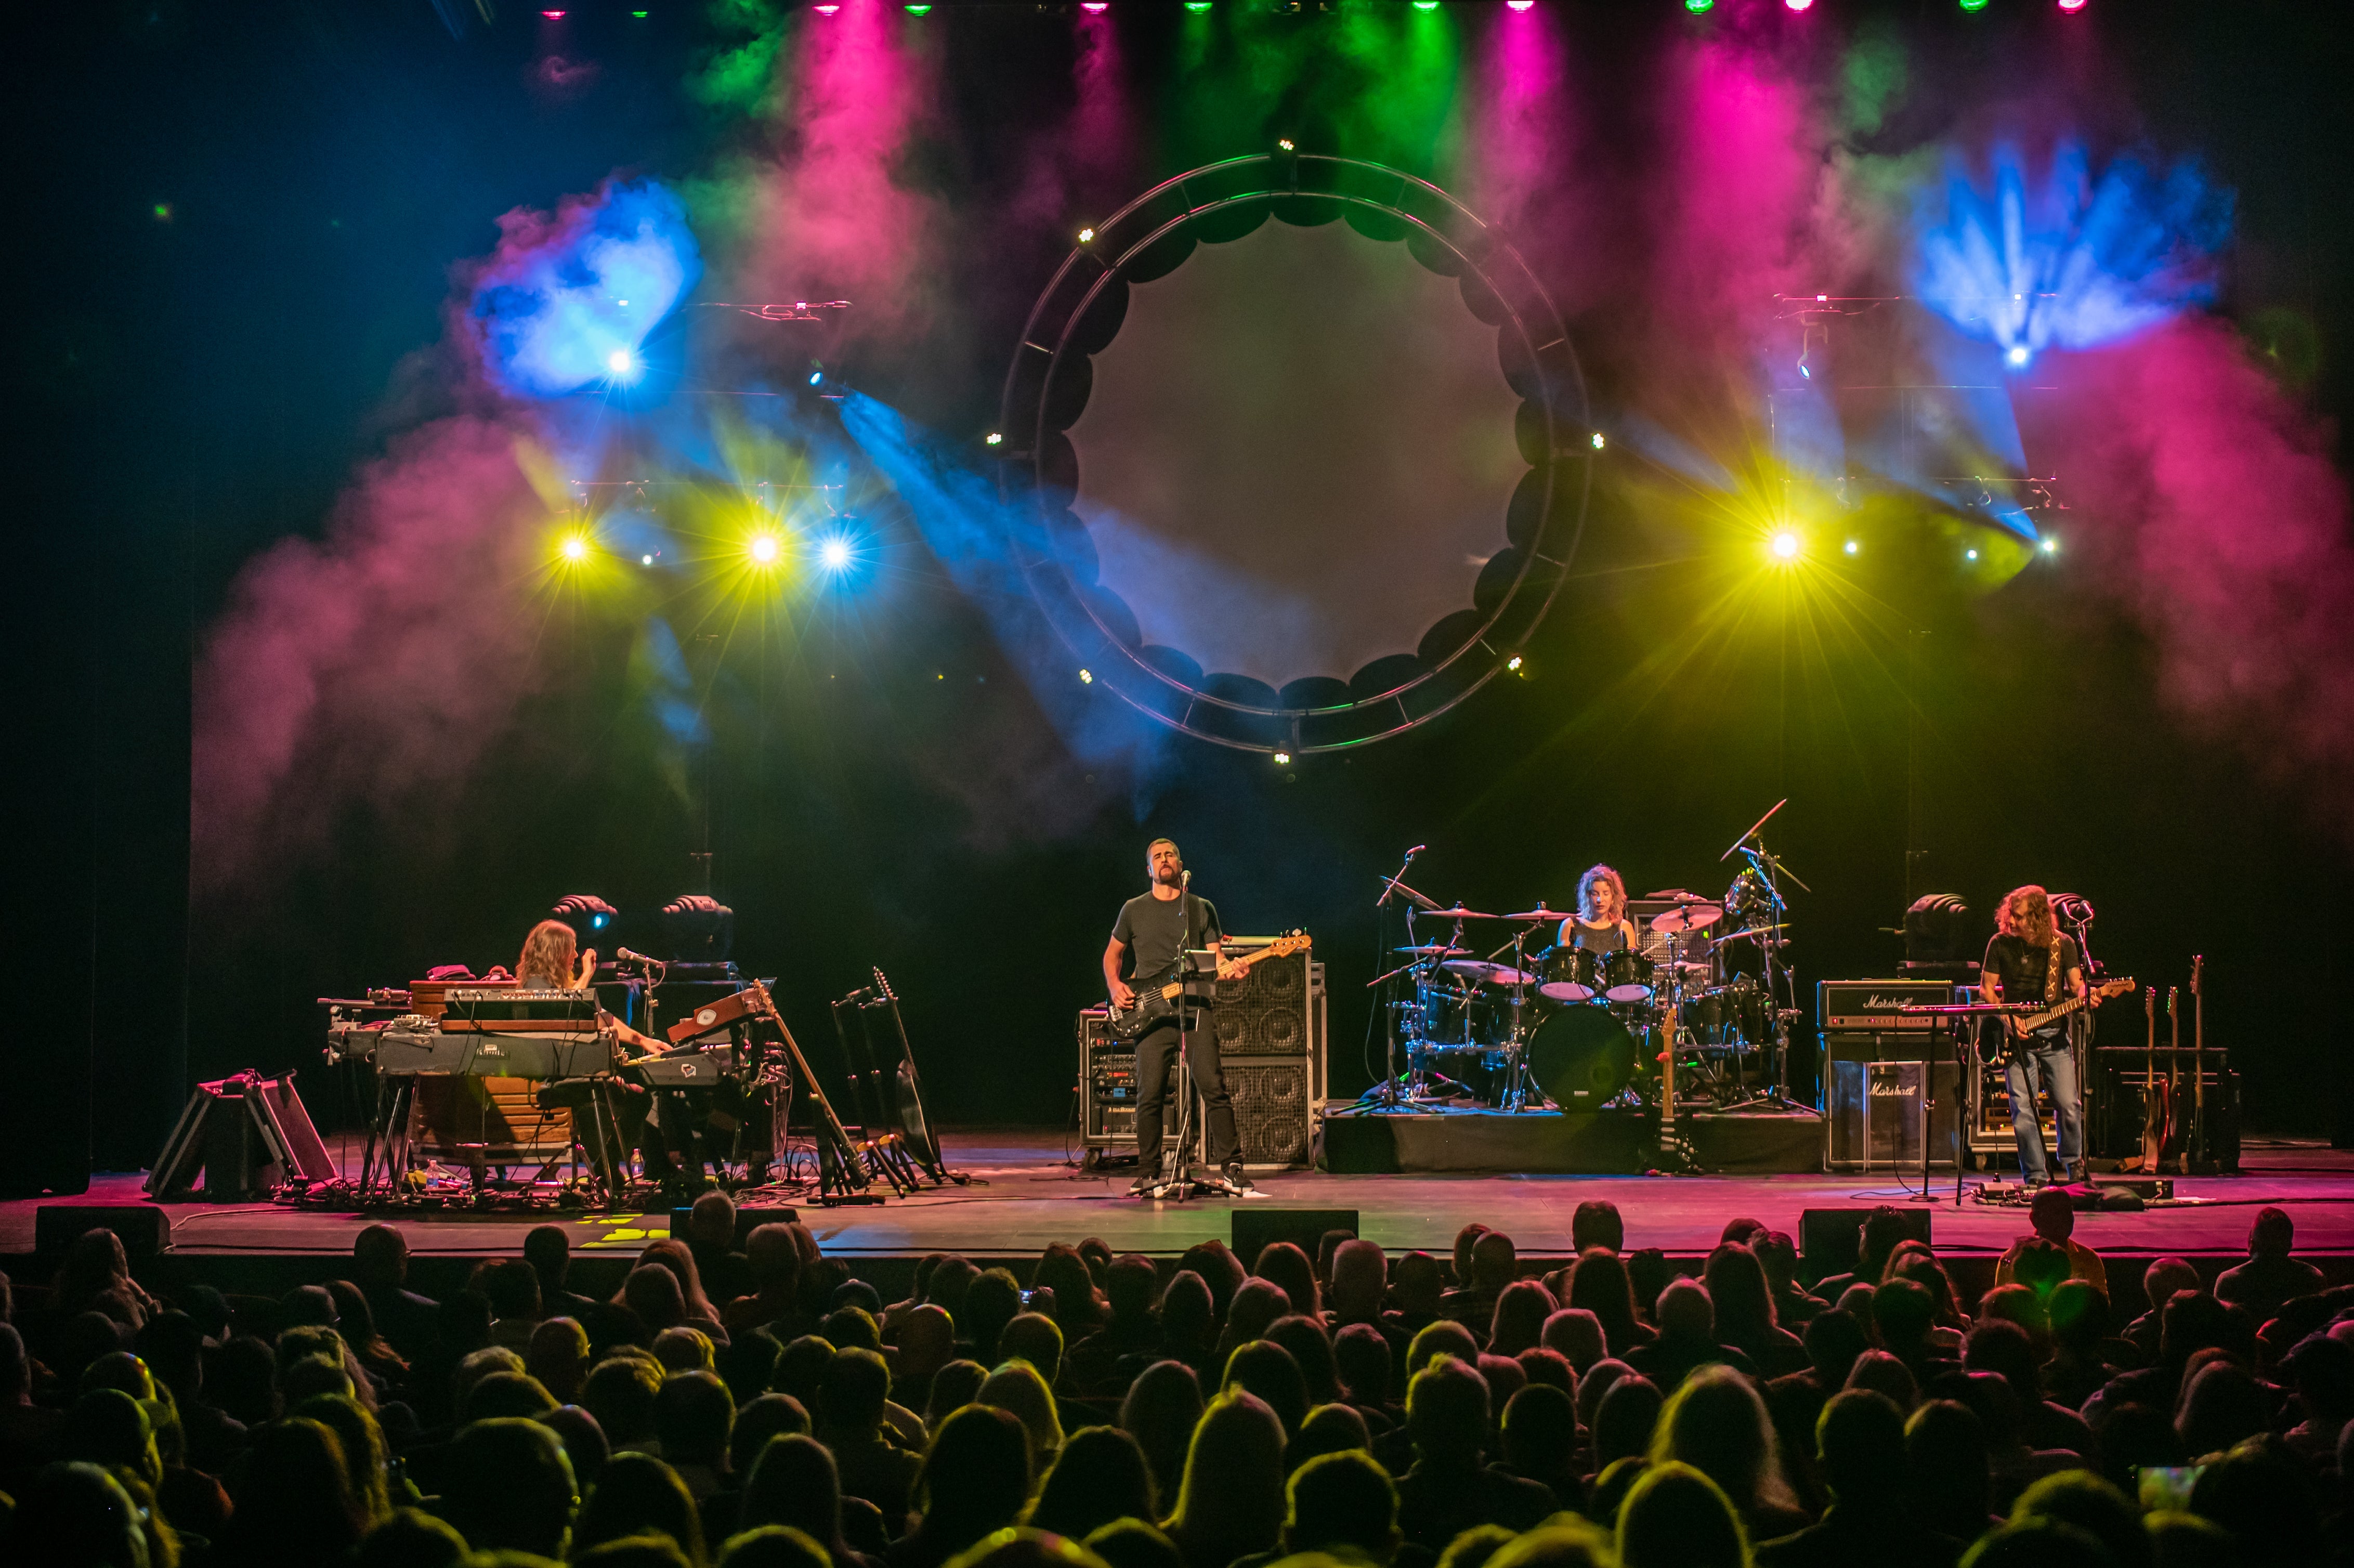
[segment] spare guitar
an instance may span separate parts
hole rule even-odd
[[[2157,987],[2145,989],[2147,1035],[2145,1072],[2145,1122],[2138,1156],[2122,1165],[2121,1170],[2156,1174],[2159,1168],[2169,1118],[2168,1086],[2158,1078],[2155,1068],[2155,1055],[2158,1040],[2157,1019]]]
[[[1161,974],[1134,984],[1134,1004],[1125,1010],[1113,1003],[1109,1011],[1109,1023],[1116,1036],[1125,1041],[1135,1041],[1173,1013],[1188,985],[1186,957],[1182,956]],[[1270,945],[1234,960],[1243,973],[1261,961],[1302,951],[1311,946],[1311,938],[1297,929],[1276,938]]]

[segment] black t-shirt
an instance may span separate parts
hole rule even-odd
[[[1983,967],[1999,979],[2004,1002],[2041,1002],[2046,998],[2047,969],[2052,948],[2031,945],[2016,935],[1997,934],[1988,944]],[[2074,938],[2062,933],[2058,938],[2062,974],[2053,1000],[2065,1001],[2072,995],[2066,981],[2067,971],[2082,968],[2082,960]]]
[[[1149,892],[1123,904],[1111,936],[1129,950],[1129,977],[1151,978],[1171,969],[1186,943],[1186,906],[1192,905],[1192,947],[1204,948],[1223,935],[1214,906],[1209,901],[1190,895],[1162,901]]]

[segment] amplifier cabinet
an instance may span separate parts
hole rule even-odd
[[[1819,982],[1819,1023],[1825,1032],[1928,1032],[1936,1021],[1927,1017],[1907,1017],[1898,1011],[1907,1005],[1950,1005],[1955,1001],[1956,987],[1949,980],[1900,979],[1885,980],[1822,980]]]
[[[1208,1024],[1218,1042],[1221,1065],[1233,1105],[1245,1165],[1257,1171],[1304,1168],[1312,1159],[1312,1141],[1327,1091],[1325,967],[1305,950],[1257,965],[1242,981],[1219,981]],[[1110,1033],[1106,1009],[1095,1006],[1078,1014],[1080,1143],[1091,1150],[1131,1155],[1137,1148],[1135,1108],[1138,1089],[1135,1048]],[[1228,953],[1246,953],[1268,945],[1273,938],[1229,937]],[[1164,1135],[1174,1135],[1176,1118],[1172,1108],[1164,1114]]]
[[[1922,1091],[1925,1064],[1918,1060],[1832,1060],[1827,1064],[1826,1170],[1919,1171],[1922,1154]],[[1934,1065],[1930,1161],[1932,1169],[1953,1170],[1956,1130],[1961,1110],[1955,1064],[1942,1059]]]

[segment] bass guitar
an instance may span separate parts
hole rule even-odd
[[[1135,986],[1133,1004],[1124,1010],[1114,1001],[1109,1009],[1109,1025],[1119,1039],[1134,1041],[1173,1013],[1189,983],[1183,956],[1161,974]],[[1311,938],[1297,929],[1276,938],[1270,945],[1233,961],[1242,973],[1264,960],[1302,951],[1310,946]]]

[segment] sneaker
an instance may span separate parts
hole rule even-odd
[[[1140,1176],[1128,1191],[1130,1197],[1146,1198],[1158,1196],[1162,1189],[1162,1184],[1157,1173]]]
[[[1248,1193],[1256,1189],[1246,1173],[1243,1166],[1239,1162],[1225,1166],[1224,1173],[1225,1182],[1229,1189],[1237,1193]]]

